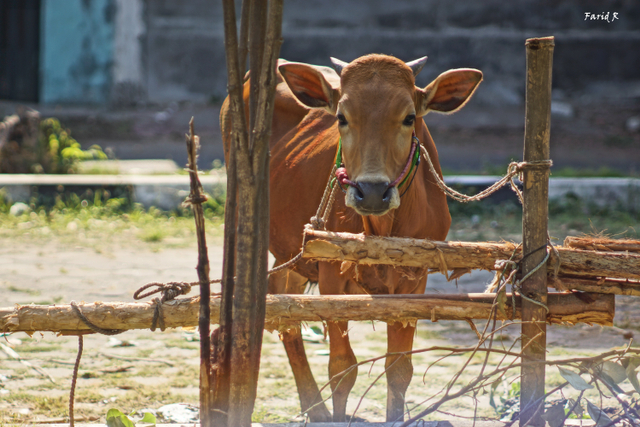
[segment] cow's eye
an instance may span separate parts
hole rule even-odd
[[[411,126],[414,124],[416,116],[413,114],[409,114],[411,115],[407,115],[403,121],[403,125],[407,126]]]
[[[344,126],[348,124],[348,123],[344,115],[340,113],[340,114],[337,115],[338,122],[339,126]]]

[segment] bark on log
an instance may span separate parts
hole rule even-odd
[[[457,295],[350,295],[328,296],[293,295],[267,295],[266,329],[275,330],[286,329],[305,321],[374,320],[390,322],[410,322],[416,319],[445,320],[488,319],[495,294],[478,293]],[[42,306],[36,305],[0,308],[0,332],[24,332],[49,331],[67,335],[92,332],[75,314],[69,305]],[[550,311],[546,321],[550,323],[563,323],[574,324],[579,322],[606,325],[612,325],[614,313],[614,296],[598,294],[551,293],[548,302]],[[77,305],[88,319],[102,328],[115,329],[148,329],[153,319],[155,303],[94,302]],[[199,297],[172,300],[165,303],[163,309],[166,327],[193,326],[198,325]],[[217,319],[220,306],[220,297],[211,297],[211,319]],[[512,317],[511,297],[509,293],[505,312]],[[516,320],[520,315],[520,298],[516,296]],[[508,320],[502,315],[498,314],[498,320]]]
[[[623,295],[640,296],[640,282],[636,281],[609,279],[602,279],[598,280],[561,276],[555,277],[548,275],[548,286],[555,289],[560,292],[572,290],[586,292],[590,292],[608,294]]]
[[[570,236],[565,239],[563,246],[578,249],[609,252],[618,251],[640,252],[640,240],[624,239],[612,239],[592,237],[574,237]]]
[[[349,261],[367,265],[381,264],[429,268],[436,270],[474,269],[495,270],[495,260],[509,259],[517,248],[516,261],[522,257],[522,252],[514,243],[470,242],[445,242],[404,238],[369,236],[357,234],[307,230],[303,257],[309,260],[328,261]],[[588,251],[557,246],[560,259],[559,275],[582,277],[604,277],[626,279],[638,279],[640,275],[640,254],[630,253]],[[548,265],[548,271],[553,273],[558,260],[552,251]]]

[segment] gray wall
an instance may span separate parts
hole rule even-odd
[[[617,87],[620,93],[640,97],[640,35],[640,3],[636,1],[548,1],[514,0],[507,2],[496,0],[477,2],[445,0],[286,0],[283,26],[284,42],[280,56],[289,60],[328,65],[330,55],[348,61],[367,53],[387,53],[408,61],[427,54],[429,60],[417,84],[425,85],[442,71],[457,67],[481,68],[486,77],[477,95],[478,101],[487,104],[522,105],[524,94],[524,40],[529,37],[554,35],[556,39],[554,62],[554,87],[568,94],[588,94],[604,84]],[[173,0],[145,0],[145,70],[148,97],[150,101],[196,100],[203,101],[221,99],[226,95],[226,76],[221,3],[202,0],[177,1]],[[618,12],[619,19],[612,22],[585,20],[585,12],[599,13]]]

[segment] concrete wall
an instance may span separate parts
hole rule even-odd
[[[113,44],[115,5],[114,0],[42,0],[41,43],[41,102],[50,103],[62,102],[81,103],[105,103],[109,99],[112,80]]]
[[[523,73],[525,68],[524,42],[527,37],[556,35],[556,53],[554,59],[554,87],[569,92],[589,91],[593,83],[605,81],[624,87],[640,79],[640,3],[619,1],[604,2],[592,0],[521,0],[506,2],[498,0],[475,2],[451,0],[286,0],[284,12],[282,57],[291,60],[328,65],[330,55],[348,61],[367,53],[388,53],[407,61],[428,54],[429,61],[418,83],[423,86],[446,69],[457,67],[475,67],[485,72],[485,80],[477,95],[477,103],[519,105],[523,103],[524,89]],[[219,2],[192,0],[180,3],[170,0],[145,0],[148,99],[156,101],[219,98],[226,95],[226,73],[224,57],[222,10]],[[612,22],[585,20],[585,12],[597,13],[618,12],[618,19]]]
[[[130,105],[146,99],[146,91],[143,64],[143,37],[146,30],[143,19],[143,4],[141,0],[115,0],[116,8],[115,17],[113,78],[110,98],[115,105]]]
[[[568,93],[617,93],[640,97],[640,6],[640,2],[630,1],[562,0],[488,0],[481,2],[454,0],[286,0],[284,11],[282,57],[290,60],[328,65],[330,55],[348,61],[368,53],[387,53],[408,61],[428,54],[429,60],[417,83],[423,86],[448,68],[471,67],[482,69],[486,77],[474,101],[486,104],[521,105],[524,100],[525,38],[555,34],[554,87]],[[132,104],[139,102],[167,102],[187,100],[201,102],[221,100],[226,94],[226,72],[221,1],[203,0],[43,0],[42,63],[42,101]],[[614,22],[585,20],[585,12],[619,14]]]
[[[224,37],[221,2],[217,1],[193,0],[178,2],[174,0],[145,0],[146,40],[146,78],[148,97],[149,101],[177,101],[181,100],[208,101],[213,97],[223,98],[226,94],[226,67],[223,41]]]

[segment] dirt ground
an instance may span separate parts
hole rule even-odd
[[[4,295],[1,306],[30,303],[60,304],[72,301],[133,301],[132,294],[140,286],[152,281],[193,281],[197,279],[195,268],[197,260],[195,238],[191,235],[169,241],[144,241],[125,233],[107,238],[71,230],[62,236],[35,229],[25,235],[3,239],[0,249],[0,292]],[[76,395],[76,414],[92,420],[103,420],[108,409],[117,408],[126,413],[147,408],[156,410],[170,403],[198,404],[199,345],[192,330],[173,329],[164,332],[132,331],[114,337],[86,335]],[[12,358],[0,348],[0,424],[25,423],[66,416],[72,368],[78,345],[76,337],[57,337],[49,333],[29,336],[21,333],[5,337],[0,342],[14,350],[29,366]],[[301,420],[294,381],[277,333],[265,333],[259,388],[254,421],[271,422]],[[628,298],[618,298],[617,328],[582,325],[549,327],[548,358],[598,354],[627,344],[622,328],[631,330],[640,327],[640,306]],[[407,395],[408,408],[424,408],[424,402],[441,392],[442,387],[465,362],[469,354],[448,357],[435,363],[444,353],[433,351],[414,355],[414,377]],[[383,371],[384,362],[360,367],[358,380],[349,400],[348,412],[368,421],[383,421],[385,416],[386,386],[384,376],[366,391]],[[465,322],[439,322],[419,321],[414,349],[436,346],[471,346],[477,342],[476,335]],[[356,357],[360,360],[383,355],[386,345],[385,324],[351,322],[350,334]],[[431,275],[427,292],[481,292],[492,275],[486,272],[475,272],[460,279],[458,283],[448,282],[440,275]],[[328,342],[306,343],[307,354],[318,382],[323,385],[327,380]],[[450,419],[455,416],[474,417],[474,399],[466,396],[446,405],[428,419]],[[220,277],[222,250],[218,231],[210,240],[211,277]],[[482,358],[476,355],[456,383],[463,385],[477,375],[482,365]],[[496,417],[487,393],[477,396],[477,417]],[[510,347],[518,336],[518,328],[510,327],[502,334],[498,346]],[[547,376],[547,388],[563,382],[556,368],[550,367]],[[500,358],[491,356],[489,366],[495,366]],[[515,381],[518,372],[514,372],[508,378]],[[485,322],[476,322],[480,330]]]

